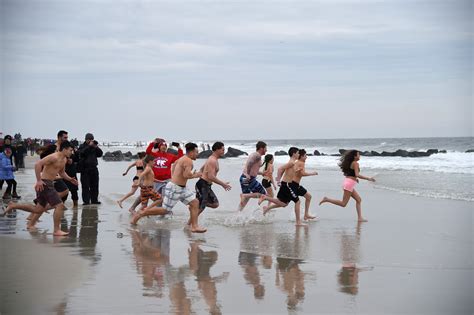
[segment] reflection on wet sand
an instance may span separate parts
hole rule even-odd
[[[165,229],[158,229],[153,234],[131,230],[133,252],[137,268],[137,272],[142,275],[143,281],[143,286],[145,291],[144,296],[151,296],[163,299],[165,287],[169,286],[169,297],[172,307],[172,312],[176,314],[189,314],[194,313],[192,306],[192,300],[189,296],[189,292],[186,286],[186,281],[190,278],[194,277],[201,295],[208,307],[210,314],[221,314],[221,307],[218,302],[216,284],[227,279],[229,274],[228,272],[215,277],[211,277],[210,272],[211,267],[214,266],[218,259],[218,255],[217,251],[205,251],[201,249],[199,241],[190,241],[188,252],[188,265],[175,267],[170,264],[170,231]]]
[[[341,233],[341,246],[340,251],[342,263],[342,267],[338,274],[338,283],[340,287],[340,292],[346,293],[352,295],[357,295],[359,289],[358,285],[359,273],[361,271],[372,270],[372,268],[361,268],[357,266],[361,258],[360,253],[360,247],[362,224],[364,223],[358,222],[353,234]]]
[[[276,279],[275,283],[277,287],[284,291],[287,295],[287,303],[288,309],[294,309],[298,304],[304,300],[305,292],[305,287],[304,283],[305,279],[305,274],[300,270],[299,266],[303,261],[299,259],[277,258]]]
[[[301,271],[300,264],[305,262],[297,257],[303,257],[309,244],[309,227],[307,226],[295,228],[295,233],[293,236],[281,237],[278,238],[277,251],[277,256],[296,257],[294,258],[277,257],[276,279],[275,282],[276,286],[286,293],[287,297],[286,301],[288,310],[292,310],[295,309],[299,303],[303,301],[305,296],[305,273]]]
[[[256,254],[240,251],[238,259],[239,264],[242,268],[244,273],[244,278],[248,284],[253,287],[253,294],[256,299],[263,299],[265,295],[265,287],[261,282],[261,278],[256,261],[260,256]]]
[[[300,268],[300,264],[304,263],[302,258],[308,247],[309,237],[309,231],[307,226],[305,227],[296,227],[294,235],[290,233],[277,235],[275,248],[276,252],[275,281],[275,285],[287,295],[286,303],[289,310],[294,310],[300,302],[304,301],[305,291],[305,273]],[[246,282],[253,288],[253,292],[255,299],[263,300],[265,296],[265,288],[259,268],[260,264],[265,269],[272,269],[272,256],[268,255],[260,255],[242,250],[239,254],[238,262],[242,268]],[[258,248],[268,249],[273,247],[263,238],[259,238],[244,232],[241,235],[241,247],[245,249],[250,244]],[[312,278],[315,279],[315,274]]]

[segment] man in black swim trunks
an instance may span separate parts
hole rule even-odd
[[[212,149],[213,152],[201,169],[202,173],[201,177],[198,181],[195,186],[196,190],[196,197],[199,201],[200,214],[206,207],[216,208],[220,205],[217,197],[212,189],[212,184],[215,183],[223,187],[228,192],[231,188],[229,182],[223,182],[217,178],[217,174],[219,171],[219,166],[218,159],[224,155],[225,149],[223,142],[217,142],[213,144]]]

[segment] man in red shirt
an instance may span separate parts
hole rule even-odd
[[[179,149],[177,155],[172,154],[167,152],[168,147],[166,141],[160,138],[156,138],[153,142],[150,143],[146,150],[146,154],[155,157],[153,167],[155,185],[154,186],[154,190],[163,196],[162,190],[171,179],[171,165],[184,155],[179,143],[171,143]]]

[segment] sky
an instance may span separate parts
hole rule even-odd
[[[13,134],[19,131],[25,137],[54,138],[60,128],[69,131],[70,137],[83,138],[86,132],[93,132],[97,140],[144,140],[160,137],[171,140],[304,139],[473,136],[473,1],[450,0],[440,1],[393,0],[235,1],[62,1],[0,0],[1,46],[0,132]]]

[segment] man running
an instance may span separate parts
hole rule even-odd
[[[35,189],[37,193],[37,204],[32,210],[29,203],[24,207],[20,204],[10,203],[3,214],[7,214],[14,209],[18,209],[39,214],[43,213],[49,208],[54,207],[53,222],[54,230],[53,235],[58,236],[63,236],[69,234],[60,230],[60,221],[63,215],[64,205],[57,192],[54,188],[54,180],[58,174],[63,178],[76,185],[78,185],[78,181],[66,175],[65,168],[68,158],[72,155],[73,149],[69,141],[62,141],[59,152],[53,153],[35,163],[35,173],[37,181],[35,185]],[[29,226],[32,227],[36,224],[37,216],[30,221]]]
[[[196,197],[199,201],[200,214],[206,207],[216,208],[220,205],[217,197],[212,189],[212,184],[215,183],[221,186],[227,191],[231,190],[230,182],[224,182],[217,178],[217,174],[219,171],[219,166],[218,159],[224,155],[225,149],[223,142],[217,142],[213,144],[212,149],[213,152],[201,169],[202,173],[201,177],[196,184]]]
[[[305,164],[307,157],[307,152],[303,149],[299,149],[299,157],[295,164],[295,175],[293,181],[294,183],[298,184],[297,195],[305,198],[305,208],[304,221],[308,220],[317,219],[317,216],[314,216],[309,213],[309,209],[312,197],[312,195],[300,184],[302,177],[309,176],[314,176],[319,174],[316,171],[312,172],[306,172],[305,168]]]
[[[291,147],[288,152],[290,159],[289,161],[278,169],[277,178],[276,177],[277,183],[280,187],[276,198],[271,198],[262,194],[259,200],[259,205],[265,200],[271,201],[272,205],[262,207],[264,216],[269,211],[275,208],[286,207],[292,200],[295,204],[295,208],[296,226],[303,226],[300,216],[300,201],[298,197],[297,192],[299,185],[294,182],[295,172],[295,164],[299,157],[299,150],[295,147]]]
[[[242,191],[240,203],[238,208],[241,212],[248,202],[250,198],[260,198],[261,196],[266,194],[266,191],[262,185],[257,181],[256,176],[263,174],[259,170],[261,166],[261,158],[266,154],[267,150],[267,146],[265,142],[259,141],[256,145],[256,152],[252,153],[248,158],[240,178],[240,182]]]

